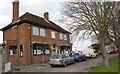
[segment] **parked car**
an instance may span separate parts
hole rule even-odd
[[[97,58],[97,53],[90,53],[86,54],[86,57],[89,58]]]
[[[96,52],[95,53],[93,49],[89,48],[87,48],[87,51],[85,53],[86,57],[91,59],[92,58],[98,57],[97,56],[98,54]]]
[[[86,56],[84,56],[86,55],[81,52],[77,53],[72,53],[71,56],[72,58],[73,56],[75,61],[79,61],[79,62],[83,60],[87,60]]]
[[[118,50],[114,50],[116,49],[109,51],[109,54],[117,54],[118,52]]]
[[[53,67],[57,65],[61,65],[65,67],[67,66],[67,64],[75,63],[74,58],[69,56],[68,54],[54,54],[56,55],[52,55],[50,58],[50,60],[49,64]]]

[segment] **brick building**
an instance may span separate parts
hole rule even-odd
[[[57,25],[53,22],[49,20],[49,14],[48,12],[44,13],[44,18],[37,16],[27,12],[28,13],[26,13],[20,17],[19,16],[19,2],[20,1],[16,0],[13,3],[13,18],[11,23],[3,28],[2,27],[3,35],[3,40],[6,45],[5,44],[5,48],[4,46],[7,56],[7,61],[12,63],[12,66],[14,66],[26,64],[35,64],[42,63],[43,61],[43,54],[44,56],[44,62],[48,62],[49,60],[50,55],[58,53],[68,53],[72,50],[72,46],[70,42],[70,38],[69,36],[70,32],[67,31]]]

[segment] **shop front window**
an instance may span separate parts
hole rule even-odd
[[[70,46],[60,46],[61,50],[60,48],[60,53],[63,54],[70,54]]]
[[[49,55],[50,54],[49,45],[47,44],[33,44],[33,54],[36,55]]]

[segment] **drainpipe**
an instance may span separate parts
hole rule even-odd
[[[32,56],[33,58],[32,53],[33,44],[32,46],[32,41],[31,37],[32,39],[31,32],[32,34],[31,29],[32,31],[31,27],[31,23],[29,27],[30,33],[30,56],[31,58],[30,59],[31,63],[30,61],[31,65],[33,63],[32,58]]]

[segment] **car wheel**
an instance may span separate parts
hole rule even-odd
[[[55,67],[55,65],[50,65],[53,67]]]
[[[63,65],[65,68],[67,65],[67,63],[65,61]]]
[[[88,58],[85,58],[85,62],[87,59]]]
[[[91,54],[90,59],[92,59],[92,55]]]
[[[73,61],[73,64],[75,64],[75,61]]]
[[[97,56],[94,57],[97,58]]]

